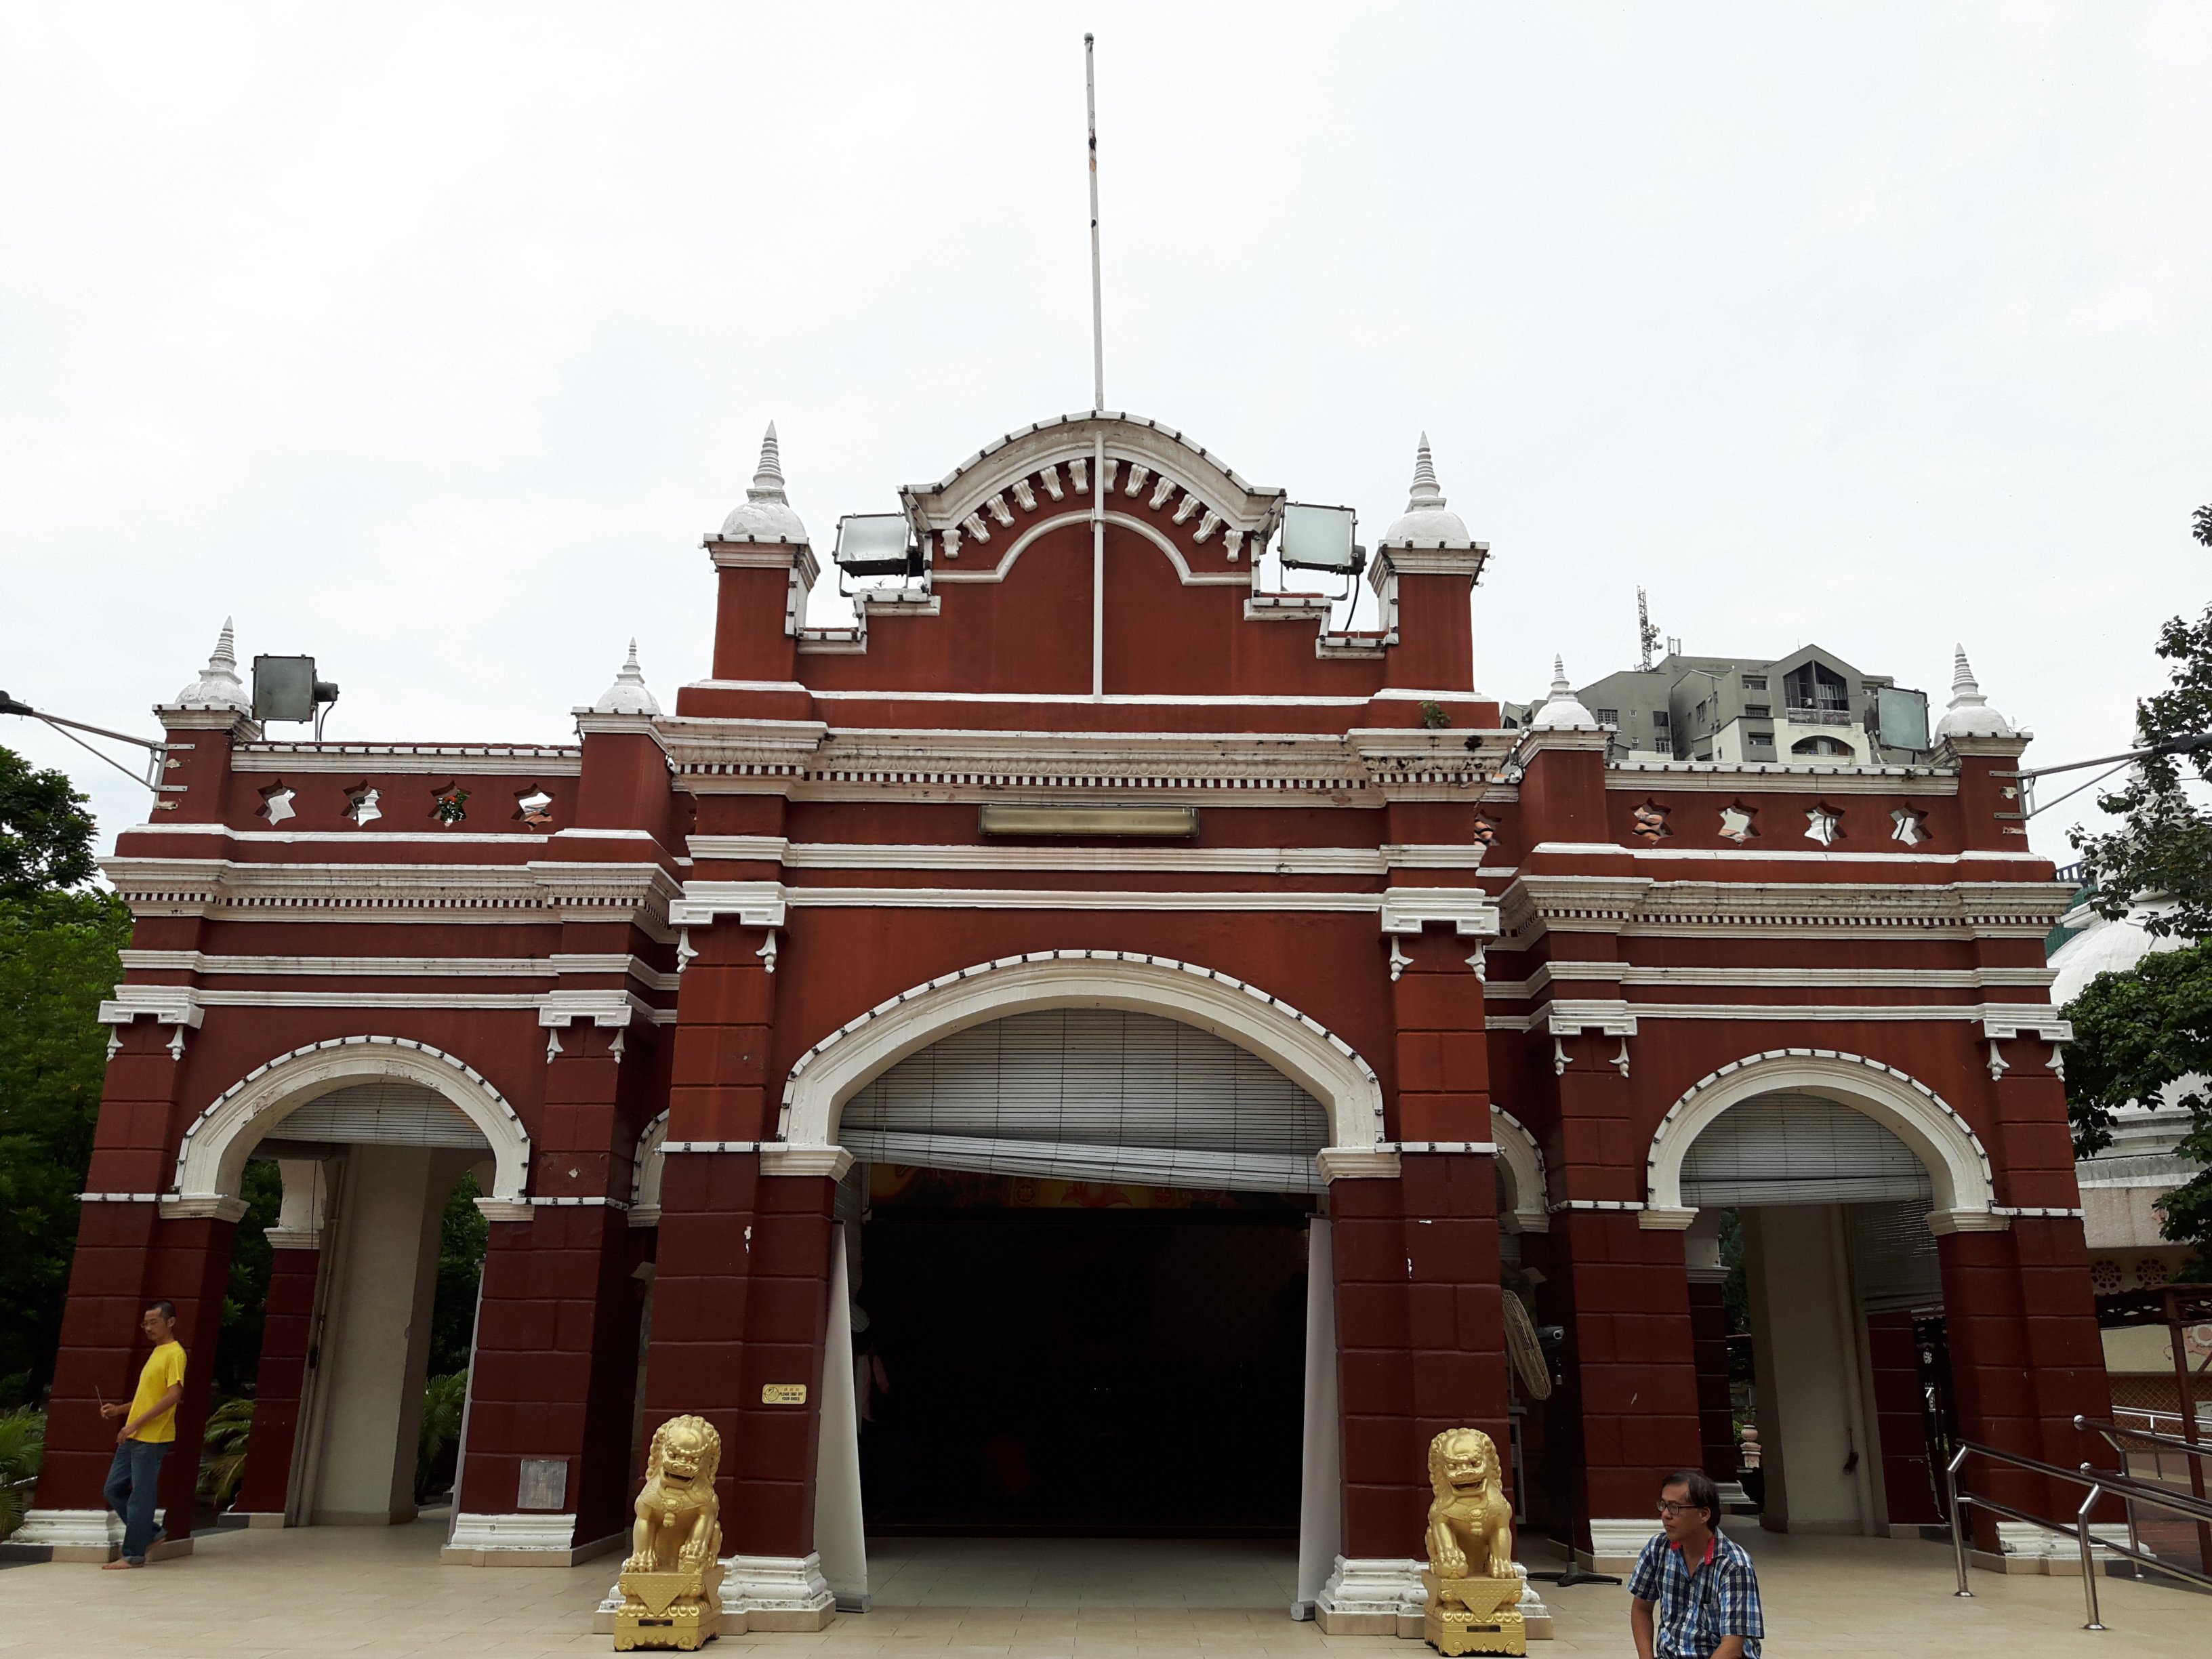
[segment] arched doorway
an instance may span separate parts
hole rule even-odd
[[[463,1177],[471,1176],[488,1210],[521,1208],[519,1186],[527,1167],[528,1139],[509,1106],[471,1069],[434,1050],[372,1038],[321,1044],[259,1068],[204,1111],[185,1139],[167,1212],[236,1213],[249,1163],[272,1163],[283,1177],[283,1212],[266,1236],[273,1249],[270,1299],[239,1511],[285,1524],[396,1524],[416,1518],[421,1431],[439,1299],[441,1235]],[[473,1348],[474,1286],[443,1286],[456,1364]]]
[[[1758,1428],[1763,1525],[1792,1532],[1878,1534],[1937,1520],[1929,1435],[1932,1384],[1915,1326],[1941,1317],[1943,1294],[1933,1223],[1952,1228],[1990,1212],[1986,1155],[1954,1112],[1908,1078],[1850,1056],[1780,1055],[1750,1064],[1724,1085],[1710,1082],[1677,1104],[1653,1144],[1651,1189],[1656,1209],[1726,1239],[1740,1271],[1730,1310],[1749,1340],[1752,1364],[1735,1390],[1737,1415]]]
[[[1295,1535],[1298,1509],[1309,1224],[1326,1183],[1315,1160],[1328,1139],[1326,1109],[1267,1062],[1209,1032],[1153,1013],[1064,1007],[1018,1013],[947,1036],[879,1074],[845,1105],[839,1137],[855,1158],[862,1245],[850,1261],[870,1416],[863,1431],[863,1472],[876,1528],[1089,1534],[1188,1530]],[[1243,1449],[1237,1480],[1205,1473],[1228,1443]]]

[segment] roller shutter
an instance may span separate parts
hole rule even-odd
[[[843,1109],[839,1139],[857,1158],[954,1170],[1128,1184],[1304,1192],[1324,1188],[1314,1157],[1328,1143],[1328,1117],[1320,1101],[1263,1060],[1212,1033],[1160,1017],[1115,1010],[1066,1009],[1018,1014],[954,1034],[904,1060],[866,1085]]]
[[[270,1133],[285,1139],[351,1144],[394,1144],[421,1146],[489,1150],[487,1140],[473,1121],[442,1096],[422,1085],[402,1082],[375,1082],[350,1085],[316,1098],[283,1118]]]
[[[1698,1136],[1685,1158],[1681,1184],[1684,1203],[1698,1207],[1808,1203],[1929,1202],[1933,1186],[1916,1154],[1888,1128],[1869,1115],[1822,1097],[1777,1091],[1752,1097],[1729,1108]]]

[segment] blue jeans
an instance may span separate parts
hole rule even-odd
[[[122,1554],[126,1560],[141,1563],[157,1531],[155,1516],[160,1468],[173,1442],[147,1442],[130,1438],[118,1443],[103,1492],[109,1509],[125,1523]]]

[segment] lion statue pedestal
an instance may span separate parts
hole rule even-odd
[[[646,1648],[695,1650],[720,1634],[721,1534],[714,1483],[720,1452],[720,1435],[703,1418],[672,1418],[653,1437],[645,1483],[636,1501],[633,1548],[617,1577],[623,1601],[616,1614],[614,1646],[618,1652]]]
[[[1431,1440],[1428,1468],[1435,1497],[1428,1513],[1425,1544],[1431,1569],[1421,1575],[1427,1593],[1423,1635],[1443,1656],[1473,1653],[1526,1655],[1526,1629],[1516,1606],[1524,1588],[1514,1561],[1510,1507],[1504,1495],[1495,1445],[1487,1434],[1464,1427],[1444,1431]]]

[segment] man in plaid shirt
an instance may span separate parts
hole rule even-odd
[[[1662,1486],[1658,1507],[1663,1530],[1646,1543],[1630,1580],[1631,1626],[1640,1659],[1759,1659],[1764,1627],[1755,1571],[1748,1553],[1718,1532],[1719,1498],[1713,1482],[1701,1471],[1680,1471],[1668,1475]]]

